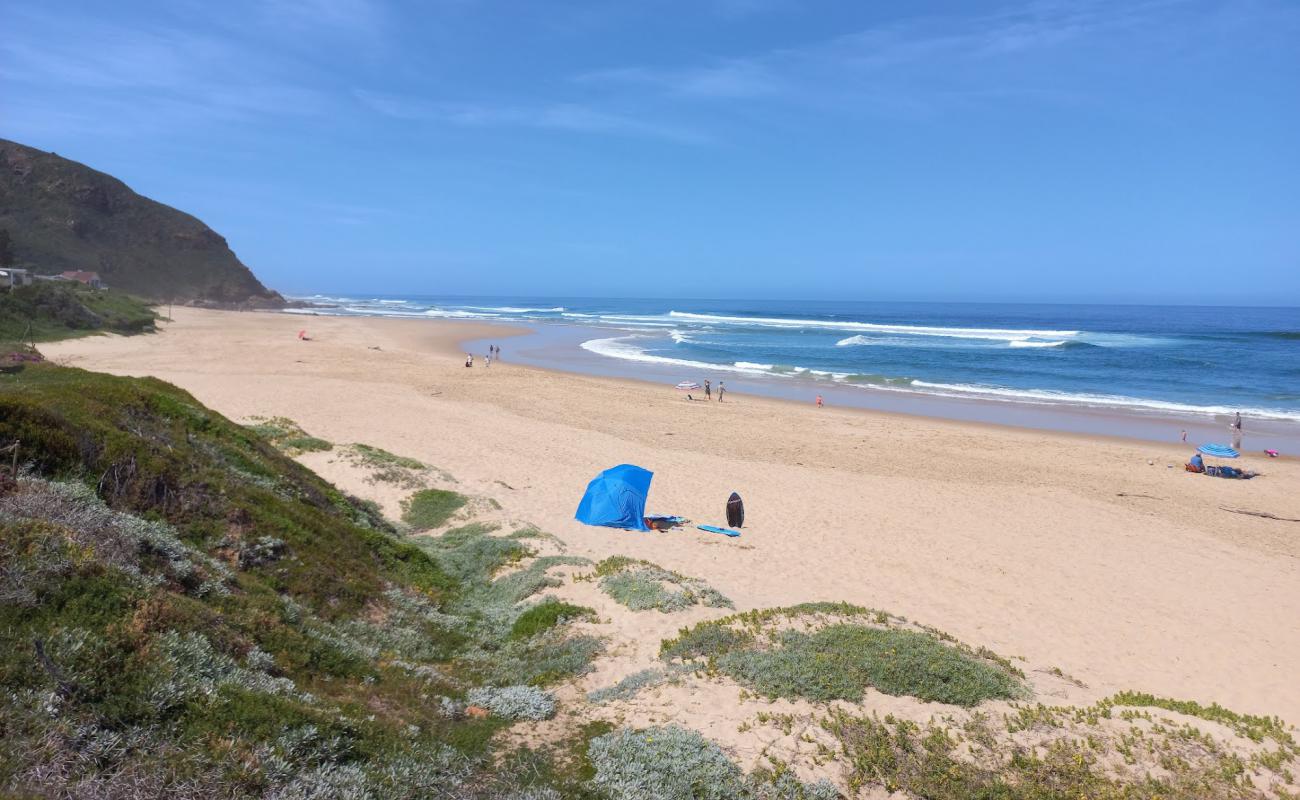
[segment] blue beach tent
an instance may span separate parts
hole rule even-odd
[[[643,531],[649,531],[644,519],[646,501],[653,473],[639,466],[624,464],[603,471],[590,482],[576,512],[575,518],[584,524]]]

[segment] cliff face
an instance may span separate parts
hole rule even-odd
[[[0,138],[0,229],[9,232],[12,265],[29,268],[39,274],[53,274],[68,270],[96,270],[107,285],[150,299],[220,305],[281,306],[284,298],[265,287],[229,248],[224,238],[195,217],[140,195],[115,178],[74,161]]]

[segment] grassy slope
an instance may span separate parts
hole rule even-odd
[[[205,408],[185,392],[156,380],[123,378],[36,364],[0,395],[0,442],[22,441],[22,456],[38,475],[0,491],[0,558],[5,580],[0,607],[0,793],[21,789],[40,770],[56,786],[83,779],[91,796],[130,796],[131,780],[143,780],[148,796],[260,796],[290,787],[304,796],[340,796],[347,781],[370,788],[356,796],[434,796],[417,785],[424,780],[446,788],[496,780],[478,771],[487,738],[502,721],[457,718],[455,700],[469,687],[457,674],[493,673],[497,665],[483,659],[471,619],[444,614],[475,586],[452,577],[433,556],[394,535],[385,523],[248,430]],[[91,739],[105,752],[94,760],[79,756]],[[526,642],[512,656],[530,660]],[[71,490],[46,479],[70,480]],[[33,519],[31,507],[51,509]],[[475,796],[468,787],[449,796]]]
[[[80,285],[66,282],[38,282],[9,291],[0,291],[0,342],[14,342],[24,335],[31,323],[31,336],[38,342],[65,339],[96,332],[131,334],[153,331],[156,315],[144,300],[113,290],[96,291]]]

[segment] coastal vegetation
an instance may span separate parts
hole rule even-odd
[[[1000,800],[1296,797],[1294,732],[1280,720],[1136,692],[1120,693],[1089,705],[1044,705],[1036,682],[1079,689],[1060,669],[1024,672],[1015,661],[885,611],[828,602],[734,613],[687,627],[660,644],[659,657],[604,688],[575,694],[574,683],[624,648],[601,617],[647,610],[730,608],[730,601],[699,580],[621,555],[596,563],[563,553],[563,542],[530,526],[511,531],[475,518],[475,503],[435,493],[421,521],[440,531],[456,513],[470,519],[439,534],[418,533],[385,520],[374,505],[344,494],[285,454],[311,451],[294,442],[312,437],[283,417],[238,426],[167,383],[33,363],[0,393],[0,445],[19,442],[21,470],[0,473],[0,795],[117,798],[677,798],[821,800],[870,789],[919,798],[996,798]],[[678,724],[630,723],[629,709],[669,702],[688,685],[723,697],[741,735],[763,733],[761,756],[738,761],[736,751]],[[599,613],[564,594],[576,579],[593,580],[613,601]],[[888,696],[890,715],[873,709],[874,691]]]
[[[650,562],[619,556],[614,556],[601,561],[590,575],[583,577],[599,579],[599,588],[616,601],[634,611],[655,610],[665,613],[679,611],[696,604],[718,608],[735,608],[730,600],[702,581],[663,568]]]
[[[415,531],[426,531],[440,527],[448,522],[470,499],[465,496],[453,491],[437,489],[425,489],[417,492],[404,500],[402,504],[403,511],[402,520]]]
[[[0,292],[0,343],[16,344],[26,340],[38,342],[58,340],[100,332],[129,335],[154,331],[156,314],[144,300],[115,290],[96,290],[71,281],[41,281]]]
[[[309,435],[293,420],[281,416],[269,418],[255,416],[250,418],[251,422],[250,429],[288,455],[293,456],[306,452],[329,451],[334,446],[328,441]]]
[[[1019,677],[1006,660],[986,657],[966,646],[945,640],[923,629],[913,629],[902,620],[882,612],[843,604],[811,604],[735,615],[683,629],[676,638],[662,642],[661,657],[699,665],[728,676],[760,694],[771,697],[800,698],[824,702],[832,700],[860,701],[866,686],[891,695],[906,695],[925,701],[972,707],[991,699],[1010,699],[1026,693]]]
[[[432,476],[448,483],[455,483],[454,477],[447,473],[425,464],[419,460],[394,454],[384,449],[361,443],[354,443],[343,448],[343,456],[350,463],[368,471],[367,482],[393,484],[406,489],[417,489],[424,488]]]

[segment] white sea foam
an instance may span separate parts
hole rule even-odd
[[[788,328],[814,328],[850,331],[855,330],[916,336],[1003,340],[1007,341],[1028,339],[1032,337],[1047,338],[1065,338],[1078,336],[1080,331],[1058,330],[973,328],[903,325],[845,321],[751,317],[742,317],[688,312],[670,311],[668,316],[677,319],[717,324]]]
[[[1065,340],[1052,341],[1030,340],[1014,340],[1009,342],[1009,346],[1013,348],[1043,348],[1058,347],[1066,344]]]
[[[669,335],[675,343],[679,344],[690,343],[694,341],[687,335],[678,330],[672,330]]]
[[[648,352],[643,348],[632,343],[638,335],[587,340],[580,344],[583,349],[603,356],[625,360],[670,365],[700,370],[737,372],[751,375],[770,374],[767,370],[748,366],[718,364],[656,355]]]
[[[738,361],[732,365],[737,368],[762,372],[775,371],[777,366],[770,364],[766,364]]]
[[[484,312],[476,312],[454,309],[432,308],[423,312],[424,316],[455,319],[498,319],[501,314]]]
[[[1172,402],[1123,396],[1030,389],[1013,389],[963,384],[951,384],[912,380],[911,386],[929,393],[952,397],[978,397],[984,399],[1114,408],[1139,409],[1197,415],[1226,415],[1238,412],[1255,418],[1295,421],[1300,421],[1300,413],[1274,409],[1241,408],[1221,406],[1201,406]]]
[[[498,312],[506,314],[521,313],[561,313],[566,311],[566,307],[558,307],[538,308],[503,306],[497,307],[464,306],[463,308],[481,311]]]

